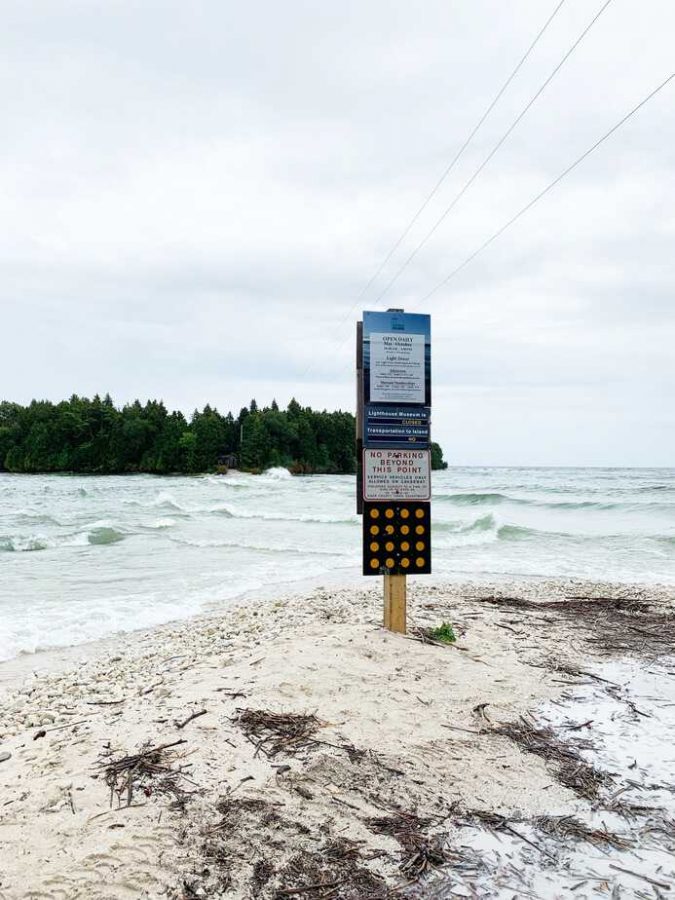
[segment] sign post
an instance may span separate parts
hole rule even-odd
[[[363,575],[384,575],[384,624],[389,630],[406,633],[406,574],[429,574],[431,570],[430,516],[431,482],[430,438],[431,374],[430,316],[418,314],[406,314],[402,309],[383,312],[363,312],[363,321],[357,324],[357,512],[363,516]]]

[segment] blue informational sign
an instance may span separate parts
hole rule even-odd
[[[429,409],[425,407],[399,406],[372,404],[366,404],[364,411],[364,447],[383,447],[404,448],[416,447],[424,449],[428,448],[430,439],[430,424]]]
[[[363,312],[363,364],[364,400],[366,404],[431,407],[431,350],[430,315],[390,311],[384,312]]]

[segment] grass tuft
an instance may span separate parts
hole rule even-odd
[[[431,639],[446,643],[454,643],[456,640],[456,635],[451,624],[444,621],[441,625],[436,628],[429,630],[428,634]]]

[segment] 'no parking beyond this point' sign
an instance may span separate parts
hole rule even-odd
[[[431,495],[430,454],[429,450],[388,449],[363,449],[363,496],[366,501],[404,500],[419,501],[428,501]]]

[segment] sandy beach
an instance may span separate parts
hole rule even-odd
[[[201,618],[0,667],[0,899],[28,898],[249,897],[530,896],[573,896],[657,896],[675,884],[673,857],[673,776],[658,740],[673,746],[675,695],[675,600],[672,589],[564,581],[520,581],[491,584],[412,585],[408,637],[382,630],[380,591],[329,587],[305,593],[248,599],[219,616]],[[426,628],[451,622],[459,639],[451,646],[428,642]],[[616,728],[627,741],[635,763],[619,758]],[[639,678],[652,678],[649,696],[631,693]]]

